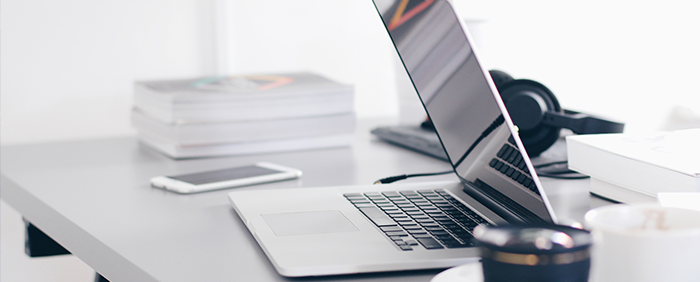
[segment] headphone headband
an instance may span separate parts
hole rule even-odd
[[[520,136],[530,156],[537,156],[556,142],[562,128],[570,129],[577,134],[612,133],[622,133],[625,124],[578,112],[562,109],[554,94],[542,84],[533,80],[521,79],[514,79],[506,73],[498,70],[491,70],[490,73],[515,125],[520,128]]]

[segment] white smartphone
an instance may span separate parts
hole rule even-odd
[[[272,163],[260,162],[253,165],[197,173],[172,176],[158,176],[151,179],[152,186],[184,194],[193,193],[258,184],[297,178],[301,176],[302,172],[296,169],[286,167]]]

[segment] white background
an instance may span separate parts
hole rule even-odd
[[[132,82],[137,79],[175,78],[213,74],[223,71],[230,73],[252,73],[306,70],[316,72],[338,81],[356,85],[356,108],[359,118],[399,115],[399,89],[409,89],[389,41],[370,1],[276,0],[254,1],[220,0],[146,0],[96,1],[2,0],[0,142],[6,144],[134,134],[128,120]],[[610,117],[627,122],[629,131],[663,129],[673,107],[683,106],[700,113],[700,93],[696,85],[700,60],[700,17],[694,16],[697,9],[691,1],[588,1],[582,4],[563,1],[488,1],[456,0],[456,4],[467,19],[480,21],[474,24],[485,64],[509,72],[516,77],[535,79],[551,87],[564,107]],[[215,30],[216,8],[227,17],[220,29]],[[215,46],[224,46],[225,52],[216,52]]]
[[[401,110],[415,110],[415,99],[388,38],[370,0],[309,0],[299,1],[277,0],[242,1],[238,0],[132,0],[110,1],[2,0],[0,10],[0,144],[8,144],[133,135],[128,113],[131,106],[131,89],[134,80],[178,78],[217,74],[266,73],[303,70],[316,72],[337,81],[356,85],[355,108],[359,118],[397,116]],[[627,131],[670,129],[670,119],[681,125],[700,127],[700,93],[697,82],[700,75],[700,19],[694,1],[569,1],[523,0],[493,1],[455,0],[456,5],[470,23],[487,67],[504,70],[519,78],[535,79],[550,87],[564,107],[610,117],[627,123]],[[7,257],[8,238],[20,238],[14,244],[22,244],[20,236],[6,236],[7,232],[21,232],[21,222],[14,216],[10,221],[19,228],[7,231],[7,212],[3,212],[2,281],[14,272],[24,276],[37,273],[10,264],[26,258]]]

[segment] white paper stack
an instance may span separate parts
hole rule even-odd
[[[256,75],[135,82],[134,107],[132,114],[132,125],[136,128],[143,143],[174,158],[185,158],[251,154],[347,146],[352,143],[355,121],[352,86],[340,84],[311,73],[293,73],[277,75]]]

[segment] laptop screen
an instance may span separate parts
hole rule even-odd
[[[481,67],[463,27],[449,2],[442,0],[394,0],[384,1],[376,0],[379,13],[420,98],[435,128],[450,161],[465,187],[465,192],[481,202],[509,221],[522,222],[552,222],[551,209],[536,176],[520,142],[511,137],[515,130],[486,70]]]

